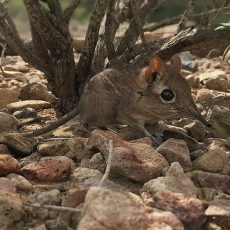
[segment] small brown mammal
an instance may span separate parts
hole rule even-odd
[[[115,124],[126,124],[139,130],[154,141],[153,137],[145,128],[145,124],[154,124],[161,120],[174,119],[180,118],[185,116],[199,120],[207,126],[211,126],[199,112],[192,98],[190,86],[184,78],[180,75],[181,63],[179,56],[175,55],[172,57],[169,64],[164,63],[162,59],[154,54],[149,61],[149,66],[144,68],[140,68],[129,65],[116,66],[107,69],[91,78],[87,84],[81,97],[79,107],[58,120],[47,127],[23,135],[31,137],[37,136],[52,130],[65,123],[79,113],[82,126],[86,127],[89,125],[100,127],[104,127]]]

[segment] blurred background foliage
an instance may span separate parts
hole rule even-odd
[[[186,6],[188,2],[188,0],[169,0],[171,1],[167,1],[159,7],[156,11],[152,13],[148,19],[149,22],[156,22],[163,19],[172,17],[183,13]],[[76,11],[73,17],[73,19],[84,22],[87,22],[89,19],[91,11],[95,2],[94,0],[82,0],[80,5]],[[8,6],[9,13],[15,18],[19,19],[20,20],[27,20],[27,16],[25,8],[23,2],[23,0],[11,0]],[[197,1],[197,5],[196,5],[195,9],[195,13],[202,12],[206,9],[208,0],[199,0],[201,1]],[[223,14],[219,15],[214,23],[218,23],[223,22],[229,18],[229,15]],[[214,0],[215,6],[219,7],[223,4],[224,0]],[[63,7],[66,7],[70,1],[71,0],[60,0],[61,3]]]

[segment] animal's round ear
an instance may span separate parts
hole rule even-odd
[[[155,55],[154,55],[150,57],[149,61],[149,65],[145,73],[145,79],[148,84],[152,84],[156,79],[155,79],[158,75],[161,76],[163,75],[165,67],[165,65],[163,61],[159,56]]]
[[[171,63],[174,68],[179,72],[181,71],[181,60],[179,56],[177,55],[173,55],[170,60]]]
[[[165,65],[162,59],[157,55],[154,55],[150,57],[149,62],[149,68],[151,72],[155,72],[162,73],[164,72],[164,67],[165,69],[164,65]]]

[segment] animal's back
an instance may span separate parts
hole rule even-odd
[[[116,67],[106,70],[94,76],[87,84],[81,97],[79,108],[80,108],[80,116],[82,124],[89,124],[97,126],[104,126],[118,123],[117,117],[119,112],[131,105],[132,95],[133,93],[132,86],[135,81],[137,75],[140,70],[128,65],[123,65],[125,66]]]

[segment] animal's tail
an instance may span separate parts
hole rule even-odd
[[[45,133],[47,133],[55,129],[64,124],[73,118],[78,114],[79,114],[79,108],[77,108],[70,112],[65,115],[59,119],[55,121],[49,125],[40,129],[31,132],[23,133],[22,134],[23,136],[28,137],[33,137],[41,135]]]

